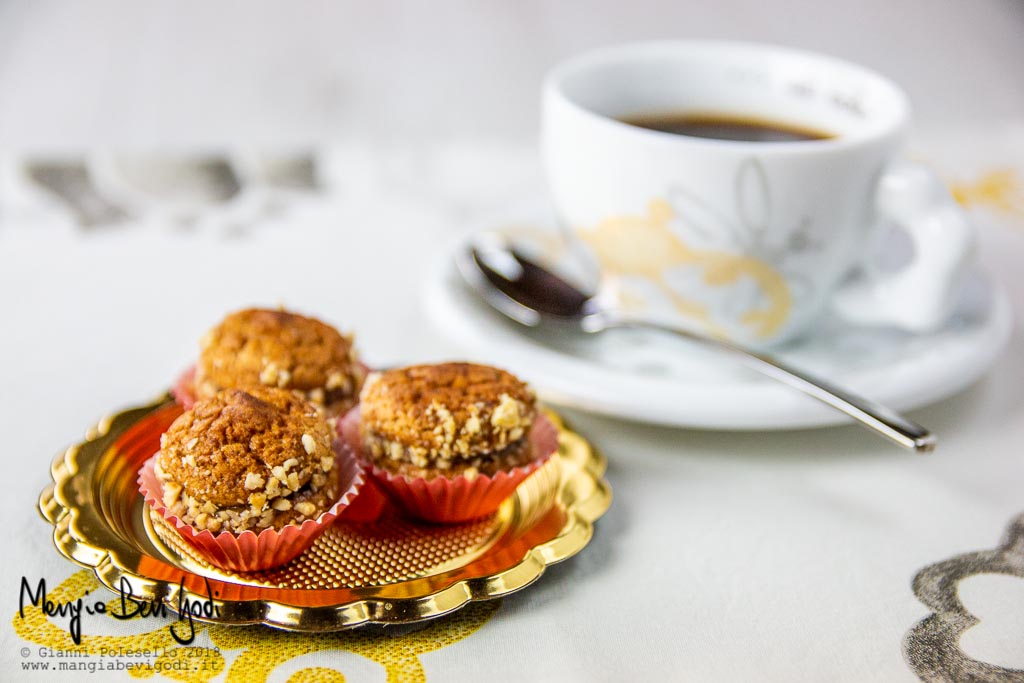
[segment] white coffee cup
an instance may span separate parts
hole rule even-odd
[[[925,167],[895,161],[911,116],[907,97],[894,83],[868,70],[833,58],[781,47],[733,42],[678,41],[631,44],[598,50],[556,66],[546,78],[543,92],[542,155],[550,191],[559,217],[584,247],[624,305],[651,317],[692,327],[754,346],[770,346],[806,333],[829,307],[860,323],[893,325],[915,331],[933,330],[947,319],[956,288],[972,258],[973,234],[969,223],[940,181]],[[620,117],[685,112],[759,120],[830,133],[827,139],[775,142],[718,140],[669,133],[624,123]],[[866,254],[873,232],[886,222],[900,225],[912,239],[914,253],[910,262],[896,272],[872,273]]]

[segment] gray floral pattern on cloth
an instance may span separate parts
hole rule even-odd
[[[959,584],[966,578],[982,574],[1002,574],[1024,579],[1024,513],[1011,520],[1001,544],[994,549],[964,554],[926,567],[917,573],[912,583],[915,596],[934,612],[915,625],[904,638],[903,652],[908,665],[922,680],[932,682],[957,681],[1012,683],[1024,683],[1024,670],[1007,668],[972,659],[961,649],[960,638],[967,630],[980,623],[978,618],[965,607],[958,592]]]

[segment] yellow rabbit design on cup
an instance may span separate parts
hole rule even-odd
[[[682,188],[672,188],[668,194],[677,206],[662,198],[651,199],[644,214],[610,216],[590,229],[580,229],[576,232],[591,249],[603,272],[622,291],[629,291],[631,299],[650,306],[650,295],[637,294],[636,279],[650,282],[678,313],[698,323],[709,333],[728,338],[729,324],[746,326],[756,338],[769,338],[776,334],[789,317],[793,301],[792,283],[768,261],[750,254],[757,253],[770,257],[776,256],[759,244],[758,236],[766,227],[770,205],[766,176],[756,160],[748,160],[740,165],[736,181],[737,218],[731,221],[725,213],[707,205]],[[673,286],[672,273],[696,269],[702,284],[710,288],[743,288],[732,293],[734,317],[702,301],[683,295]],[[700,242],[728,242],[747,253],[734,253],[722,248],[703,248],[682,237],[680,227],[684,227]],[[806,221],[790,236],[790,242],[805,241]]]

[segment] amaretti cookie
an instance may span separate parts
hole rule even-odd
[[[245,390],[232,388],[200,401],[174,421],[161,439],[161,449],[139,474],[142,492],[166,519],[174,519],[179,531],[187,527],[186,541],[207,533],[209,550],[238,553],[242,566],[226,565],[210,557],[215,565],[246,569],[263,568],[286,561],[306,548],[336,515],[340,507],[353,499],[363,479],[357,462],[334,448],[334,435],[322,412],[298,393],[283,389],[257,386]],[[244,557],[245,550],[232,543],[247,533],[265,545],[256,556]],[[279,539],[289,538],[288,553],[281,553]],[[217,544],[209,544],[216,534]]]
[[[352,337],[341,334],[333,327],[319,320],[283,310],[247,309],[229,315],[203,337],[192,383],[194,398],[210,398],[224,389],[266,386],[300,391],[311,401],[325,408],[330,415],[339,415],[355,404],[365,376],[365,371],[354,348]]]
[[[430,478],[443,474],[491,474],[525,464],[533,458],[526,436],[537,414],[533,392],[510,373],[496,368],[466,363],[447,363],[435,365],[421,365],[371,374],[361,395],[361,433],[365,450],[374,463],[391,471],[409,476]]]
[[[345,417],[340,427],[345,441],[369,467],[375,479],[416,516],[435,521],[460,521],[492,513],[519,484],[555,451],[557,438],[554,428],[537,410],[534,392],[509,372],[492,367],[467,363],[446,363],[434,365],[420,365],[370,374],[361,394],[360,407]]]
[[[238,533],[250,529],[279,528],[311,518],[326,510],[337,497],[338,478],[330,428],[320,413],[308,402],[291,391],[257,387],[248,390],[228,390],[200,402],[176,420],[162,437],[155,471],[163,483],[163,503],[171,512],[195,528]]]

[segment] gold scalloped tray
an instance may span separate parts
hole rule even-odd
[[[547,413],[559,430],[559,451],[537,474],[527,479],[493,516],[461,525],[430,525],[407,519],[396,509],[387,507],[371,521],[354,522],[341,517],[307,552],[281,568],[253,574],[234,574],[209,566],[158,517],[151,515],[137,489],[136,476],[141,463],[159,449],[159,437],[181,411],[167,395],[146,406],[128,409],[107,418],[87,432],[86,439],[56,458],[51,467],[53,482],[40,495],[39,510],[54,527],[53,542],[60,554],[93,571],[104,585],[118,593],[126,581],[135,599],[158,600],[175,610],[181,599],[206,601],[211,590],[218,617],[206,620],[230,624],[264,624],[276,628],[310,632],[339,630],[366,624],[401,624],[428,620],[457,610],[471,601],[493,599],[524,588],[537,579],[547,566],[575,555],[591,540],[594,522],[610,506],[611,490],[603,476],[606,462],[585,439],[568,429],[556,413]]]

